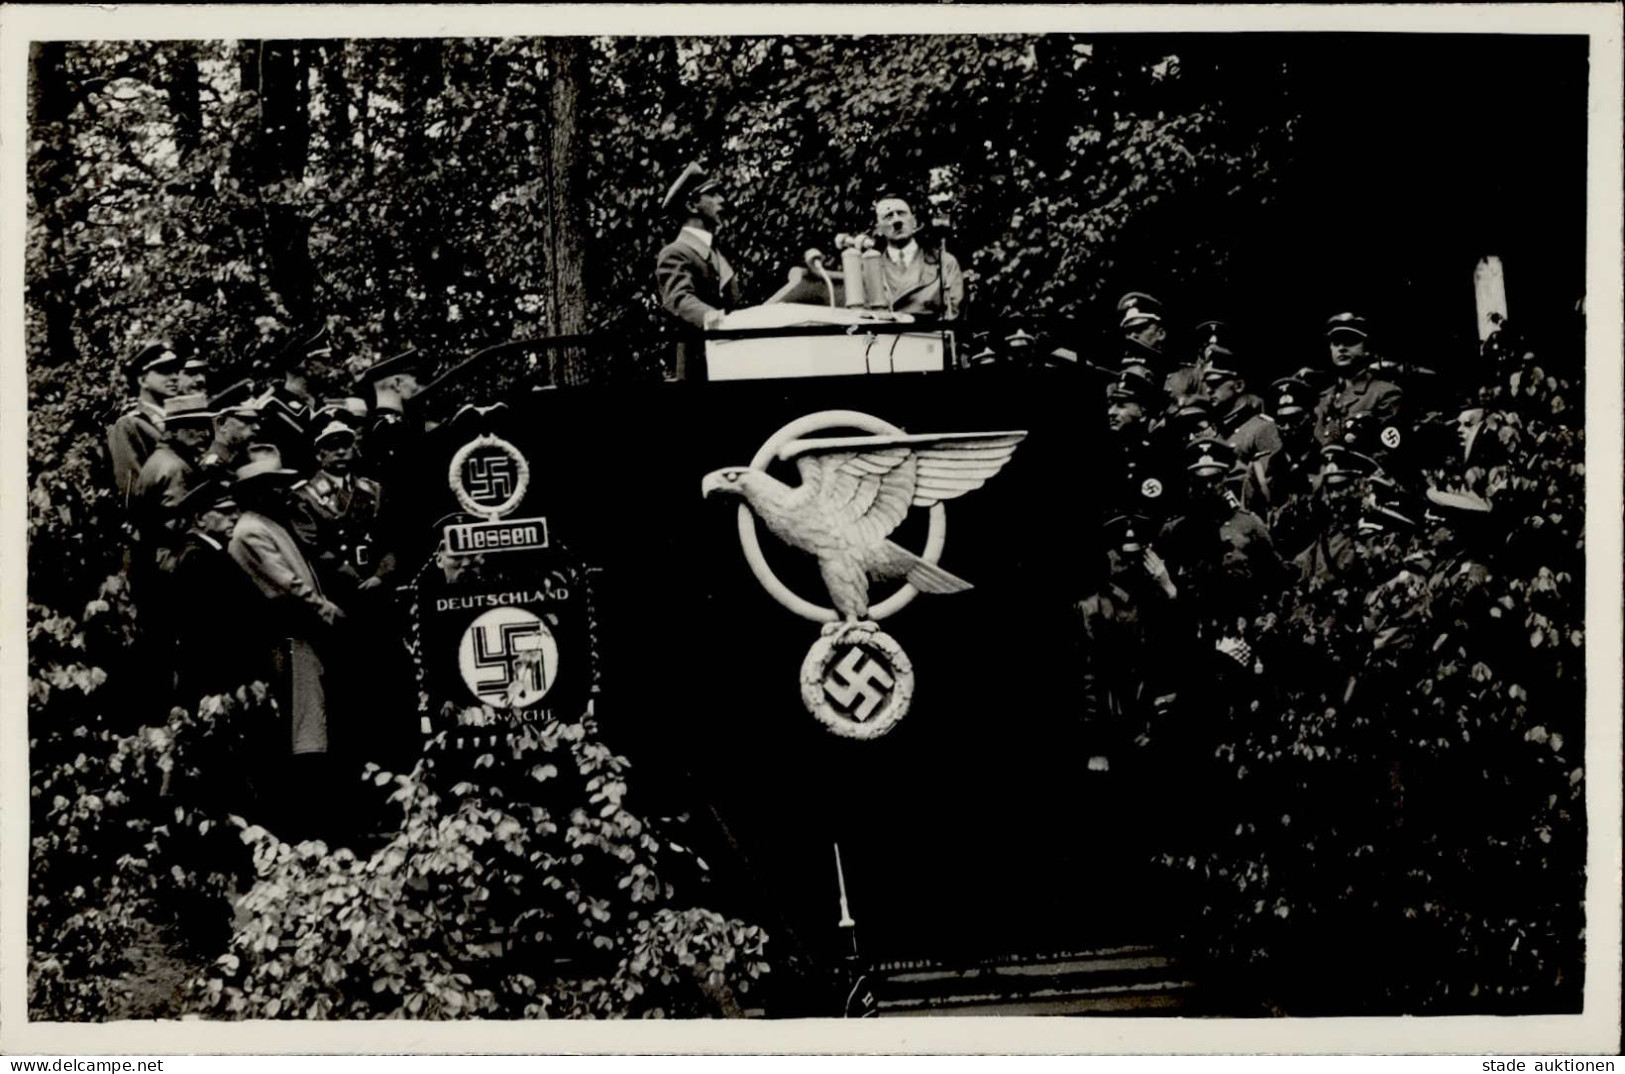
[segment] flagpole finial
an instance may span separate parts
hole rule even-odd
[[[855,927],[855,921],[850,914],[848,900],[844,880],[844,875],[838,843],[834,843],[834,849],[839,891],[840,910],[841,914],[838,926],[844,928],[850,928]]]

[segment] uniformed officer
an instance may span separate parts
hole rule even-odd
[[[318,468],[310,479],[295,487],[291,527],[306,548],[324,589],[340,605],[353,610],[358,605],[355,596],[381,589],[395,569],[395,557],[380,547],[378,526],[384,490],[377,481],[354,473],[357,437],[354,430],[343,422],[333,421],[317,434],[313,445]]]
[[[1166,564],[1150,544],[1157,523],[1141,514],[1127,514],[1110,517],[1103,526],[1107,575],[1100,588],[1075,605],[1081,629],[1080,657],[1084,679],[1085,736],[1089,771],[1104,772],[1120,768],[1125,754],[1149,739],[1153,718],[1173,703],[1177,692],[1177,673],[1165,654],[1179,646],[1175,601],[1179,593]]]
[[[1212,345],[1207,352],[1208,368],[1203,378],[1214,412],[1215,429],[1227,439],[1243,466],[1262,472],[1261,461],[1280,449],[1282,442],[1274,420],[1265,411],[1263,399],[1247,391],[1248,384],[1243,363],[1230,349],[1221,345]]]
[[[401,487],[399,476],[422,433],[422,423],[411,404],[424,388],[419,377],[427,365],[427,356],[412,347],[403,352],[378,362],[362,371],[359,378],[363,399],[370,395],[371,421],[362,437],[366,452],[361,459],[361,470],[389,487]]]
[[[1370,367],[1375,355],[1370,346],[1368,325],[1365,318],[1345,311],[1328,319],[1326,333],[1335,380],[1321,395],[1316,407],[1316,439],[1323,444],[1341,443],[1349,416],[1368,412],[1373,414],[1379,436],[1394,437],[1388,429],[1398,430],[1403,394],[1399,386],[1373,372]]]
[[[1159,406],[1164,398],[1143,367],[1128,367],[1108,386],[1106,403],[1108,439],[1113,454],[1105,469],[1111,480],[1103,506],[1108,515],[1135,514],[1151,518],[1158,524],[1176,511],[1183,489],[1183,474],[1168,463],[1167,456],[1152,433],[1147,412]]]
[[[214,414],[208,408],[206,397],[199,395],[173,396],[164,403],[164,438],[144,464],[132,492],[132,509],[144,546],[159,570],[167,571],[173,567],[173,555],[179,534],[176,528],[175,510],[193,482],[199,461],[212,434]]]
[[[739,278],[735,268],[716,246],[716,235],[723,225],[727,205],[720,181],[697,163],[690,163],[667,190],[660,208],[680,227],[677,237],[658,252],[655,270],[656,285],[662,309],[682,323],[683,335],[677,346],[674,379],[704,379],[706,370],[704,344],[698,333],[716,327],[727,312],[743,305]]]
[[[1376,461],[1369,456],[1337,444],[1322,446],[1320,471],[1316,494],[1317,525],[1313,539],[1294,559],[1300,582],[1310,590],[1319,589],[1347,575],[1356,565],[1360,515],[1367,497],[1371,478],[1377,471]]]
[[[180,369],[177,382],[177,394],[207,394],[208,364],[205,359],[194,353],[185,358]]]
[[[115,485],[123,503],[127,505],[142,467],[161,441],[164,417],[163,402],[177,393],[181,360],[169,342],[147,344],[126,363],[125,375],[135,396],[107,430],[107,444],[111,460]]]
[[[215,412],[213,440],[199,461],[199,470],[211,476],[226,477],[244,462],[247,445],[260,439],[262,417],[259,402],[253,391],[253,382],[245,379],[237,382],[209,399],[209,409]]]
[[[1215,639],[1229,635],[1237,618],[1247,616],[1279,581],[1279,563],[1267,526],[1257,514],[1242,506],[1238,490],[1246,475],[1228,441],[1214,436],[1194,439],[1186,449],[1187,491],[1184,513],[1165,524],[1158,542],[1173,571],[1183,599],[1189,595],[1199,634]]]
[[[1311,384],[1296,375],[1281,378],[1272,383],[1276,426],[1282,446],[1265,459],[1243,501],[1264,515],[1277,549],[1289,559],[1313,540],[1318,517],[1314,503],[1314,486],[1320,465],[1319,445],[1314,438],[1312,406],[1317,396]]]
[[[331,339],[325,324],[315,329],[296,333],[269,361],[268,372],[277,380],[258,404],[262,414],[262,434],[267,441],[277,446],[285,466],[301,473],[308,473],[313,465],[309,450],[316,401],[312,386],[312,362],[331,357],[332,351]]]
[[[1234,349],[1232,330],[1227,323],[1216,320],[1208,320],[1197,325],[1194,330],[1196,348],[1169,376],[1167,387],[1175,405],[1182,405],[1192,399],[1209,396],[1204,377],[1210,366],[1210,355],[1216,348],[1227,347]]]

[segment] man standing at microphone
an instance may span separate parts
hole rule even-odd
[[[893,311],[952,320],[956,318],[964,298],[963,274],[956,259],[945,250],[926,251],[915,239],[918,225],[909,202],[899,195],[887,193],[875,203],[876,231],[883,243],[884,257],[885,305]]]

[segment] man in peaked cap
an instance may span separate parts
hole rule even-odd
[[[1168,466],[1153,437],[1148,414],[1162,403],[1162,397],[1144,367],[1128,367],[1106,389],[1107,424],[1112,454],[1106,470],[1116,479],[1108,486],[1106,510],[1114,512],[1141,513],[1161,521],[1174,509],[1183,483],[1173,479],[1174,471]]]
[[[215,413],[213,440],[199,461],[199,470],[215,476],[229,475],[240,464],[248,444],[260,439],[262,417],[259,402],[253,391],[253,382],[245,379],[237,382],[209,399],[208,408]]]
[[[192,354],[183,361],[177,380],[177,394],[207,394],[208,362],[198,354]]]
[[[1316,405],[1316,438],[1323,444],[1340,443],[1345,421],[1351,414],[1372,413],[1387,439],[1396,440],[1403,395],[1400,387],[1369,369],[1375,353],[1371,349],[1369,327],[1364,317],[1345,311],[1328,319],[1326,333],[1335,381],[1323,391]]]
[[[171,584],[175,607],[173,621],[177,643],[177,676],[181,704],[191,706],[198,697],[228,691],[255,680],[271,680],[266,641],[259,633],[259,623],[248,613],[262,601],[258,592],[226,549],[240,511],[230,492],[230,472],[198,480],[177,506],[176,515],[183,530]],[[248,773],[234,773],[237,779]]]
[[[379,550],[377,530],[384,488],[372,478],[355,474],[357,434],[348,424],[334,420],[315,435],[314,450],[318,468],[311,478],[293,490],[292,530],[312,554],[311,561],[326,591],[347,607],[355,606],[357,594],[373,593],[383,597],[383,586],[395,568],[395,556]]]
[[[1312,409],[1319,395],[1301,375],[1295,374],[1272,382],[1273,412],[1282,447],[1266,458],[1253,486],[1244,497],[1244,502],[1264,515],[1278,549],[1288,558],[1307,545],[1314,535],[1316,520],[1313,498],[1314,482],[1320,465],[1319,444],[1314,440]]]
[[[421,419],[411,403],[424,390],[421,377],[428,364],[427,355],[410,346],[406,351],[375,363],[361,372],[359,379],[363,399],[370,397],[370,421],[361,437],[366,453],[362,460],[364,471],[388,486],[401,487],[400,478],[410,455],[420,440],[423,431]]]
[[[726,312],[743,305],[738,273],[716,246],[716,237],[723,224],[727,204],[719,181],[696,163],[690,163],[670,186],[662,202],[662,210],[681,227],[676,238],[660,250],[656,260],[655,278],[662,307],[683,324],[687,337],[678,343],[675,374],[677,380],[706,378],[704,346],[697,333],[716,327]]]
[[[178,392],[178,376],[183,361],[168,342],[156,342],[145,345],[125,363],[125,376],[135,397],[108,428],[106,437],[116,487],[123,501],[127,505],[143,465],[161,441],[164,401]]]
[[[1262,461],[1282,447],[1282,441],[1274,420],[1265,412],[1263,399],[1247,391],[1248,383],[1244,362],[1226,346],[1216,344],[1207,348],[1208,364],[1203,381],[1214,411],[1214,425],[1235,450],[1242,465],[1256,471],[1255,478],[1262,475]]]
[[[1119,299],[1116,308],[1119,318],[1118,328],[1123,337],[1154,349],[1160,354],[1167,332],[1163,319],[1164,315],[1161,302],[1144,292],[1128,292]]]
[[[1377,471],[1376,461],[1369,456],[1338,444],[1322,446],[1319,480],[1316,492],[1318,522],[1313,539],[1293,560],[1302,583],[1317,589],[1348,573],[1356,565],[1360,516],[1371,478]]]
[[[1279,564],[1267,526],[1258,515],[1242,506],[1236,491],[1243,474],[1233,449],[1223,438],[1212,436],[1193,439],[1186,449],[1187,495],[1183,513],[1164,525],[1158,541],[1184,601],[1188,595],[1200,635],[1210,646],[1227,636],[1238,616],[1246,616],[1271,592],[1279,576]]]

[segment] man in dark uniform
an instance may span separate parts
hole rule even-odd
[[[406,351],[375,363],[361,372],[358,383],[363,396],[370,396],[371,421],[361,439],[365,446],[361,470],[389,487],[404,487],[397,478],[422,435],[422,423],[411,403],[424,389],[419,377],[427,363],[427,357],[410,346]]]
[[[681,222],[678,237],[659,251],[654,273],[662,307],[685,326],[685,337],[678,344],[674,379],[705,379],[706,368],[702,332],[716,327],[725,313],[743,305],[737,271],[715,246],[716,235],[722,225],[726,204],[718,181],[697,164],[690,163],[667,191],[661,208]]]
[[[1370,369],[1375,356],[1371,349],[1367,322],[1357,314],[1344,312],[1329,318],[1326,332],[1335,380],[1321,395],[1315,410],[1317,440],[1323,444],[1342,443],[1346,422],[1351,415],[1371,413],[1382,437],[1390,427],[1396,429],[1404,396],[1399,386],[1379,376]]]
[[[181,360],[169,343],[151,343],[142,348],[126,365],[126,376],[136,396],[108,428],[107,443],[116,487],[123,503],[127,505],[143,465],[161,441],[164,415],[163,402],[177,393]]]
[[[1359,519],[1377,463],[1369,456],[1335,443],[1321,448],[1321,469],[1316,497],[1317,524],[1313,541],[1293,559],[1302,585],[1312,592],[1340,579],[1356,566]]]
[[[383,596],[382,587],[395,569],[395,556],[379,548],[378,524],[384,491],[375,479],[353,474],[357,437],[351,426],[335,420],[317,434],[313,445],[318,468],[311,478],[295,488],[291,522],[293,531],[305,546],[325,592],[339,604],[353,612],[361,605],[356,596],[367,593]]]
[[[1282,447],[1265,459],[1244,499],[1253,510],[1263,513],[1277,548],[1285,558],[1291,558],[1313,539],[1317,517],[1313,502],[1314,482],[1320,466],[1319,446],[1314,439],[1312,406],[1317,394],[1308,382],[1295,375],[1281,378],[1273,383],[1274,413]]]
[[[1183,474],[1169,464],[1166,453],[1160,450],[1150,430],[1148,411],[1161,404],[1163,396],[1142,367],[1126,368],[1106,389],[1108,440],[1112,453],[1104,469],[1110,481],[1103,509],[1111,515],[1142,515],[1159,524],[1175,511],[1182,492]]]
[[[1184,513],[1165,524],[1158,541],[1184,601],[1188,598],[1199,637],[1208,645],[1239,640],[1235,634],[1237,620],[1249,617],[1280,580],[1279,562],[1267,527],[1260,517],[1242,506],[1238,490],[1245,474],[1228,442],[1215,436],[1193,440],[1186,450],[1189,479]]]
[[[258,405],[262,413],[262,433],[267,441],[277,446],[285,465],[301,473],[308,473],[313,464],[309,456],[309,443],[316,401],[311,385],[313,361],[328,358],[332,352],[331,340],[326,326],[322,325],[314,330],[297,332],[270,361],[268,371],[274,377],[280,378],[260,400]]]
[[[1217,430],[1235,450],[1238,460],[1249,472],[1250,483],[1256,483],[1262,474],[1266,459],[1281,448],[1282,442],[1274,420],[1265,412],[1263,399],[1247,391],[1248,384],[1242,361],[1225,346],[1215,345],[1207,350],[1209,367],[1204,375],[1204,382],[1214,410],[1214,423]]]
[[[242,380],[209,399],[208,409],[215,413],[213,439],[199,461],[199,470],[210,476],[228,478],[244,461],[247,445],[260,439],[262,414],[250,380]]]

